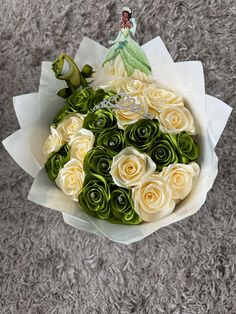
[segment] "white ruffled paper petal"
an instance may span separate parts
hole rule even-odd
[[[199,61],[188,61],[184,62],[180,62],[174,63],[175,69],[175,70],[178,74],[179,78],[180,76],[182,81],[178,87],[180,92],[183,90],[186,91],[202,92],[205,88],[204,74],[203,69],[202,63]]]
[[[108,49],[103,46],[95,41],[87,37],[84,37],[76,54],[74,60],[79,67],[80,71],[81,70],[83,66],[87,64],[91,65],[94,69],[95,71],[99,71],[102,70],[102,64],[105,58]]]
[[[43,124],[48,126],[49,127],[52,123],[54,118],[65,105],[65,99],[62,98],[56,95],[56,93],[51,93],[47,92],[49,93],[39,93],[40,107],[40,120],[41,118]]]
[[[207,116],[206,99],[205,92],[204,75],[203,70],[202,63],[198,61],[190,61],[186,62],[180,62],[174,64],[175,70],[178,74],[179,81],[174,82],[173,90],[178,92],[182,97],[183,95],[186,105],[186,107],[190,110],[193,115],[198,128],[198,130],[200,126],[201,132],[199,129],[197,133],[201,134],[205,136],[207,133]],[[191,75],[188,74],[191,73]]]
[[[230,114],[232,110],[232,108],[224,103],[220,100],[214,97],[205,94],[206,98],[206,114],[205,118],[207,121],[207,127],[211,136],[211,140],[213,141],[213,147],[215,147],[226,124]],[[176,69],[178,69],[179,76],[182,81],[181,85],[185,86],[189,89],[189,93],[195,90],[201,90],[204,86],[204,76],[202,71],[198,65],[198,61],[191,61],[187,62],[181,62],[175,63]],[[201,70],[202,81],[196,81],[195,78],[196,72],[200,73]],[[197,113],[195,109],[196,106],[191,106],[190,110],[193,112],[194,118]],[[186,75],[187,72],[191,73],[191,77]]]
[[[50,130],[48,126],[49,125],[43,124],[41,119],[39,119],[31,124],[31,125],[25,128],[21,129],[22,135],[26,144],[30,150],[35,160],[40,167],[40,170],[43,166],[44,168],[45,158],[43,154],[42,148],[45,141],[50,134]]]
[[[55,76],[55,75],[51,68],[52,62],[44,61],[42,63],[40,80],[39,91],[41,93],[51,93],[56,95],[58,91],[62,88],[68,87],[64,80],[58,80]]]
[[[86,221],[74,216],[71,216],[65,213],[63,213],[63,216],[64,222],[74,227],[84,231],[92,233],[99,236],[103,236],[104,238],[104,235],[99,232],[91,223],[90,221]]]
[[[79,211],[78,203],[74,202],[59,189],[52,180],[50,180],[47,174],[45,169],[41,169],[34,181],[32,185],[27,198],[37,204],[42,205],[45,207],[60,211],[70,215],[76,216],[78,219],[82,219],[82,222],[87,221],[87,215],[80,210]]]
[[[143,45],[142,46],[142,47],[150,63],[152,68],[153,68],[158,65],[161,65],[162,63],[173,62],[173,61],[166,47],[163,42],[159,36],[156,37]]]
[[[17,131],[4,140],[3,144],[8,152],[11,156],[19,165],[23,169],[34,178],[40,170],[42,166],[37,160],[32,153],[26,133],[28,134],[30,126],[33,126],[33,133],[35,133],[34,126],[32,123],[39,119],[40,112],[39,93],[33,93],[13,97],[13,101],[14,107],[21,129]],[[35,143],[35,142],[41,134],[37,134],[32,142]]]
[[[10,155],[21,168],[26,172],[33,177],[35,177],[41,168],[40,166],[34,158],[29,147],[27,142],[25,140],[24,132],[20,129],[2,141],[2,143]]]
[[[55,94],[49,93],[39,93],[40,107],[40,118],[24,128],[22,128],[22,132],[24,137],[24,139],[31,151],[31,152],[38,164],[41,168],[44,166],[45,160],[42,150],[43,145],[47,138],[50,134],[50,129],[49,127],[52,123],[53,119],[60,110],[65,104],[65,100],[61,98]]]
[[[51,125],[54,117],[64,105],[65,100],[57,96],[53,91],[52,93],[33,93],[14,97],[14,107],[20,124],[22,128],[4,140],[3,144],[11,156],[20,166],[23,169],[32,176],[35,177],[44,164],[45,160],[42,151],[42,146],[50,133],[49,125]],[[39,114],[41,115],[39,120]]]
[[[213,143],[213,147],[215,147],[225,127],[227,121],[231,113],[232,109],[231,107],[225,104],[225,103],[218,99],[209,95],[206,95],[207,107],[207,122],[210,135],[211,139]]]
[[[13,103],[15,112],[19,123],[21,128],[23,128],[29,125],[34,121],[38,119],[39,119],[40,112],[39,105],[39,98],[38,93],[30,93],[32,94],[27,94],[13,97]]]
[[[139,225],[122,225],[112,224],[106,221],[89,216],[89,220],[94,227],[104,236],[108,238],[113,241],[124,244],[130,244],[134,242],[139,241],[146,237],[146,236],[155,231],[153,231],[149,233],[146,231],[146,227],[148,227],[149,223],[147,223]]]

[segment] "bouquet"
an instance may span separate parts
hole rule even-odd
[[[135,20],[130,17],[130,8],[123,8],[123,19],[127,14],[128,21],[124,19],[120,32],[109,50],[88,38],[84,38],[74,60],[67,55],[62,53],[53,63],[43,61],[39,93],[14,97],[14,107],[22,128],[2,142],[14,159],[30,174],[35,177],[28,199],[40,205],[61,211],[66,222],[80,229],[106,236],[112,240],[123,243],[130,243],[141,239],[160,228],[194,214],[203,204],[217,174],[217,159],[214,148],[227,121],[231,110],[228,106],[210,96],[205,96],[203,70],[200,62],[174,63],[160,38],[156,38],[141,47],[132,39],[136,27]]]

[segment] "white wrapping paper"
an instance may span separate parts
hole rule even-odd
[[[4,146],[15,161],[28,173],[35,178],[29,194],[28,199],[42,206],[61,211],[66,222],[82,230],[105,236],[114,241],[127,244],[140,240],[162,227],[183,219],[193,214],[200,209],[206,199],[207,193],[212,186],[217,173],[217,158],[214,149],[225,126],[232,109],[221,101],[211,96],[205,95],[203,67],[200,61],[174,63],[161,39],[157,37],[144,45],[143,48],[148,57],[153,70],[153,75],[162,83],[184,97],[187,105],[193,113],[198,128],[199,140],[202,149],[201,160],[201,172],[195,188],[189,196],[177,206],[174,212],[168,216],[156,221],[134,226],[115,225],[103,220],[96,219],[84,213],[78,208],[78,204],[74,202],[61,192],[48,177],[43,167],[45,161],[42,152],[42,146],[49,133],[49,126],[53,118],[64,104],[64,100],[56,95],[57,91],[66,86],[65,82],[57,80],[52,71],[50,62],[43,62],[39,89],[39,93],[36,93],[14,97],[14,107],[21,129],[11,135],[2,142]],[[85,36],[74,59],[80,68],[87,63],[93,66],[96,71],[100,72],[107,49]]]

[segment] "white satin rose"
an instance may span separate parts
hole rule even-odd
[[[65,142],[69,142],[72,138],[76,132],[77,132],[82,128],[84,119],[84,116],[78,113],[70,113],[72,114],[68,114],[62,122],[58,125],[58,129],[59,129],[65,141]]]
[[[190,112],[187,108],[183,107],[178,107],[174,108],[169,108],[161,112],[158,118],[160,123],[161,130],[164,132],[175,134],[185,131],[191,135],[195,135],[196,133],[196,129],[194,121],[192,116]]]
[[[46,159],[53,153],[58,151],[63,145],[64,144],[64,140],[62,135],[59,129],[52,127],[50,129],[51,133],[46,140],[43,145],[43,154]]]
[[[149,114],[148,109],[148,105],[146,101],[144,96],[135,96],[128,98],[124,97],[122,101],[120,101],[119,105],[121,109],[113,109],[113,110],[116,114],[118,126],[120,129],[124,129],[129,125],[134,123],[143,118],[147,115]]]
[[[156,118],[162,110],[165,109],[175,107],[184,107],[183,97],[179,96],[175,94],[171,91],[164,87],[156,84],[149,84],[144,90],[144,94],[147,98],[149,102],[149,109],[151,113],[155,115]]]
[[[156,172],[147,178],[143,179],[140,185],[132,189],[132,195],[134,202],[134,206],[135,210],[139,215],[143,221],[150,222],[164,217],[170,214],[174,210],[175,204],[174,200],[172,198],[172,191],[166,180],[157,173]]]
[[[114,81],[112,84],[112,88],[118,93],[119,93],[122,91],[126,92],[129,96],[138,96],[143,95],[143,91],[146,85],[146,83],[142,82],[142,81],[130,78],[125,78]]]
[[[160,176],[164,177],[172,190],[173,194],[173,199],[177,201],[183,200],[192,190],[195,182],[199,174],[200,170],[200,168],[198,164],[194,162],[191,163],[186,165],[184,164],[172,164],[167,167],[164,167],[162,171],[160,172]]]
[[[55,181],[58,187],[67,195],[74,201],[78,201],[78,196],[83,187],[83,184],[85,175],[83,169],[83,167],[80,161],[76,159],[71,159],[70,161],[65,164],[63,168],[59,171],[58,175]]]
[[[147,177],[157,169],[155,164],[150,157],[145,154],[140,153],[132,147],[127,147],[120,152],[120,153],[113,157],[113,160],[110,172],[115,183],[117,185],[124,188],[137,186],[141,182],[143,178]]]
[[[95,139],[95,138],[94,134],[90,131],[86,129],[83,128],[79,130],[72,138],[69,143],[70,149],[70,157],[74,159],[77,159],[83,163],[84,158],[87,152],[92,149]]]
[[[118,126],[121,129],[125,129],[128,125],[136,122],[140,119],[141,119],[140,115],[137,113],[127,109],[116,109],[112,111],[116,114]]]

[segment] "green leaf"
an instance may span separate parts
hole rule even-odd
[[[71,92],[70,88],[62,88],[62,89],[58,91],[57,95],[60,97],[64,98],[68,98],[71,94]]]
[[[85,79],[86,78],[87,78],[91,76],[94,72],[92,66],[91,66],[87,64],[82,68],[81,73]]]
[[[144,73],[148,75],[150,74],[150,67],[145,64],[144,64],[137,59],[135,58],[133,54],[131,54],[129,50],[125,48],[121,52],[121,57],[123,61],[126,71],[128,76],[131,76],[133,73],[135,69],[139,70]],[[130,74],[131,69],[134,69],[132,73]]]
[[[102,65],[103,67],[104,65],[104,64],[111,61],[112,60],[113,60],[119,55],[120,49],[116,49],[119,47],[119,44],[117,43],[115,44],[109,49],[104,61]]]

